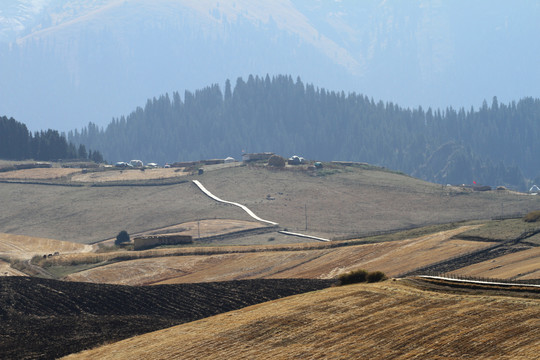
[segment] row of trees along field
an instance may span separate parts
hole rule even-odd
[[[20,160],[31,159],[43,161],[62,159],[88,159],[97,162],[103,162],[103,155],[98,151],[89,150],[88,153],[84,144],[79,144],[78,149],[72,142],[68,143],[65,137],[55,130],[40,131],[33,134],[28,130],[25,124],[19,122],[14,119],[3,116],[0,119],[0,159],[13,160]]]
[[[227,79],[223,93],[217,84],[194,92],[186,91],[182,99],[179,93],[167,94],[148,100],[144,108],[138,108],[128,116],[115,119],[104,129],[91,123],[83,129],[69,132],[68,139],[74,143],[100,149],[107,160],[114,161],[131,158],[139,158],[145,161],[166,162],[211,158],[238,157],[242,151],[250,152],[271,151],[287,156],[297,154],[313,160],[343,160],[367,162],[401,171],[414,176],[439,183],[501,185],[524,189],[539,175],[536,156],[540,153],[540,126],[540,99],[527,98],[505,105],[493,98],[490,105],[485,101],[479,109],[443,109],[404,108],[392,103],[377,102],[361,94],[328,91],[289,76],[267,77],[250,76],[246,81],[239,77],[233,89]]]

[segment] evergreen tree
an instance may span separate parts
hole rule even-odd
[[[88,153],[87,153],[85,145],[81,144],[80,143],[77,154],[79,159],[87,159],[88,157]]]
[[[73,143],[101,150],[107,159],[115,162],[137,157],[146,162],[169,162],[225,157],[238,154],[243,150],[250,152],[272,151],[287,157],[294,154],[317,160],[345,160],[366,162],[405,172],[430,181],[464,183],[479,179],[489,185],[508,184],[522,189],[527,186],[527,180],[540,176],[536,166],[536,154],[540,153],[540,144],[537,140],[540,134],[540,99],[527,98],[508,104],[501,104],[494,96],[490,106],[485,100],[479,109],[445,109],[401,108],[396,104],[377,101],[360,94],[329,91],[284,75],[262,77],[251,75],[246,80],[238,78],[233,89],[230,81],[226,80],[224,95],[217,84],[194,92],[186,91],[182,100],[176,91],[170,100],[168,94],[148,100],[144,108],[138,108],[127,116],[112,120],[104,130],[90,124],[79,131],[72,131],[67,135]]]

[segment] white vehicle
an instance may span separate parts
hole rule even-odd
[[[115,167],[120,168],[127,168],[131,167],[131,165],[125,162],[116,162],[115,165]]]
[[[132,167],[137,168],[142,168],[143,166],[143,162],[140,160],[131,160],[129,163]]]

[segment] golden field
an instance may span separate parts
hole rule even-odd
[[[537,332],[540,327],[540,300],[501,296],[454,294],[421,290],[410,286],[403,281],[387,281],[382,283],[342,286],[280,299],[143,335],[68,356],[64,359],[286,359],[465,359],[539,359],[540,339]]]
[[[44,255],[53,254],[57,252],[61,254],[80,253],[90,252],[93,250],[92,246],[65,241],[61,241],[52,239],[32,237],[28,236],[0,233],[0,255],[6,258],[21,259],[29,259],[36,255]]]
[[[452,237],[472,227],[464,226],[459,228],[410,239],[370,244],[344,246],[332,248],[329,243],[291,245],[287,247],[275,246],[246,246],[215,248],[186,248],[183,256],[171,256],[159,257],[160,251],[149,252],[153,257],[117,262],[68,275],[65,280],[131,285],[165,284],[191,282],[220,281],[261,278],[313,278],[332,279],[342,273],[360,268],[383,271],[390,276],[395,276],[425,265],[489,246],[489,243],[459,240]],[[196,251],[208,253],[204,255],[189,254]],[[163,249],[162,254],[173,251],[173,249]],[[114,254],[103,254],[104,258]],[[77,258],[76,254],[67,258]],[[90,254],[81,256],[94,256]]]
[[[505,255],[494,259],[474,264],[452,272],[452,274],[480,277],[484,277],[506,279],[515,279],[519,280],[540,279],[540,247],[535,247],[530,249]]]

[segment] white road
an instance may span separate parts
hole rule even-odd
[[[506,286],[512,286],[533,287],[540,287],[540,285],[531,284],[511,283],[494,282],[474,280],[458,279],[446,277],[434,276],[424,275],[420,275],[417,277],[432,279],[436,279],[449,281],[456,282],[466,283],[481,284],[491,285]]]
[[[278,223],[267,220],[265,220],[259,217],[255,214],[248,208],[244,205],[237,203],[229,201],[224,200],[216,196],[209,191],[197,180],[193,180],[193,183],[202,191],[208,196],[213,199],[219,202],[232,205],[237,206],[241,208],[249,215],[256,220],[265,223],[272,225],[278,225]]]
[[[193,183],[204,193],[208,196],[216,201],[223,203],[232,205],[237,206],[241,208],[249,215],[256,220],[262,222],[275,226],[279,224],[278,223],[263,219],[259,217],[255,214],[248,208],[244,205],[237,203],[229,201],[224,200],[218,197],[213,194],[208,190],[197,180],[193,180]],[[331,242],[331,240],[304,234],[294,233],[286,231],[279,231],[279,233],[287,235],[296,236],[312,239],[319,241]]]

